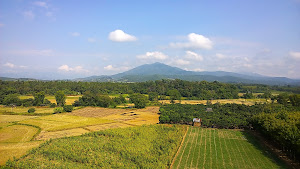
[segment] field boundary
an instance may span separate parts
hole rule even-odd
[[[170,166],[170,169],[173,167],[175,160],[177,157],[181,149],[186,137],[187,133],[189,129],[188,125],[186,128],[187,128],[187,129],[184,136],[183,137],[183,138],[179,147],[174,157],[173,158],[172,162]]]

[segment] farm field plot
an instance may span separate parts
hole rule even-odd
[[[211,100],[212,105],[213,104],[218,103],[222,104],[233,103],[237,104],[254,105],[256,103],[266,103],[266,100],[264,99],[218,99],[216,100]],[[181,102],[181,104],[206,104],[207,102],[207,100],[180,100],[182,101],[175,100],[175,103],[177,103]],[[169,104],[171,103],[170,100],[159,100],[159,102],[165,104]]]
[[[57,139],[46,142],[37,149],[31,152],[24,158],[19,159],[6,164],[6,167],[15,168],[169,168],[173,157],[181,141],[186,130],[186,127],[178,125],[148,125],[126,128],[121,128],[95,132],[80,136]]]
[[[283,164],[275,162],[278,161],[255,141],[253,137],[247,133],[240,131],[236,130],[216,129],[208,129],[196,127],[190,127],[186,136],[184,142],[179,151],[172,167],[173,169],[188,168],[209,168],[213,169],[230,168],[267,168],[265,169],[274,168],[286,168]]]
[[[69,115],[63,114],[54,114],[56,115],[45,116],[27,120],[22,121],[23,124],[28,124],[38,126],[43,130],[46,131],[56,131],[69,129],[87,126],[91,125],[95,125],[109,123],[115,122],[114,121],[107,119],[88,117],[82,117]]]
[[[2,106],[0,106],[0,114],[3,114],[7,112],[13,112],[18,114],[19,113],[26,113],[26,114],[28,113],[28,109],[32,107],[23,107],[19,106],[14,108]],[[35,110],[35,114],[46,114],[53,113],[53,108],[43,107],[34,107],[36,111]]]

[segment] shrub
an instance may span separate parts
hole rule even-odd
[[[66,112],[72,112],[73,108],[73,106],[71,105],[65,105],[64,107],[63,105],[63,110]]]
[[[55,108],[56,106],[56,104],[55,103],[51,103],[50,106],[50,108]]]
[[[28,108],[28,113],[34,113],[36,111],[35,108],[30,108],[29,110]]]
[[[63,112],[63,108],[61,107],[57,107],[55,108],[54,109],[54,113],[62,113]]]

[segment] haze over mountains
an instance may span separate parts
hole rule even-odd
[[[109,76],[105,75],[97,76],[83,77],[85,78],[69,79],[73,81],[94,82],[141,82],[153,80],[170,79],[178,79],[190,81],[216,81],[228,83],[237,83],[256,84],[279,85],[293,85],[300,86],[300,80],[285,78],[287,77],[270,77],[252,73],[243,74],[230,72],[220,71],[216,71],[212,72],[206,71],[200,72],[188,71],[157,62],[152,64],[145,64],[124,72]],[[36,80],[31,78],[13,78],[1,77],[0,80]]]
[[[257,74],[241,74],[237,73],[220,71],[210,72],[206,71],[200,72],[188,71],[175,67],[174,67],[157,62],[152,64],[145,64],[124,72],[110,76],[94,76],[83,78],[74,79],[77,81],[89,81],[89,82],[93,81],[104,82],[108,81],[125,82],[140,82],[152,80],[171,79],[178,79],[192,81],[203,81],[201,80],[210,81],[216,81],[230,83],[243,83],[256,84],[279,85],[300,85],[300,80],[291,79],[284,77],[270,77],[264,76]]]

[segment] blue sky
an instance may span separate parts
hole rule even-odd
[[[300,79],[300,0],[250,0],[246,1],[234,0],[219,1],[213,0],[181,1],[177,0],[153,1],[117,1],[113,0],[109,1],[83,0],[74,1],[68,0],[44,0],[40,1],[22,0],[0,0],[0,76],[41,78],[42,79],[55,79],[84,77],[94,75],[110,75],[125,71],[140,65],[148,63],[160,62],[187,70],[200,71],[214,71],[245,72],[256,73],[269,76],[281,76]]]

